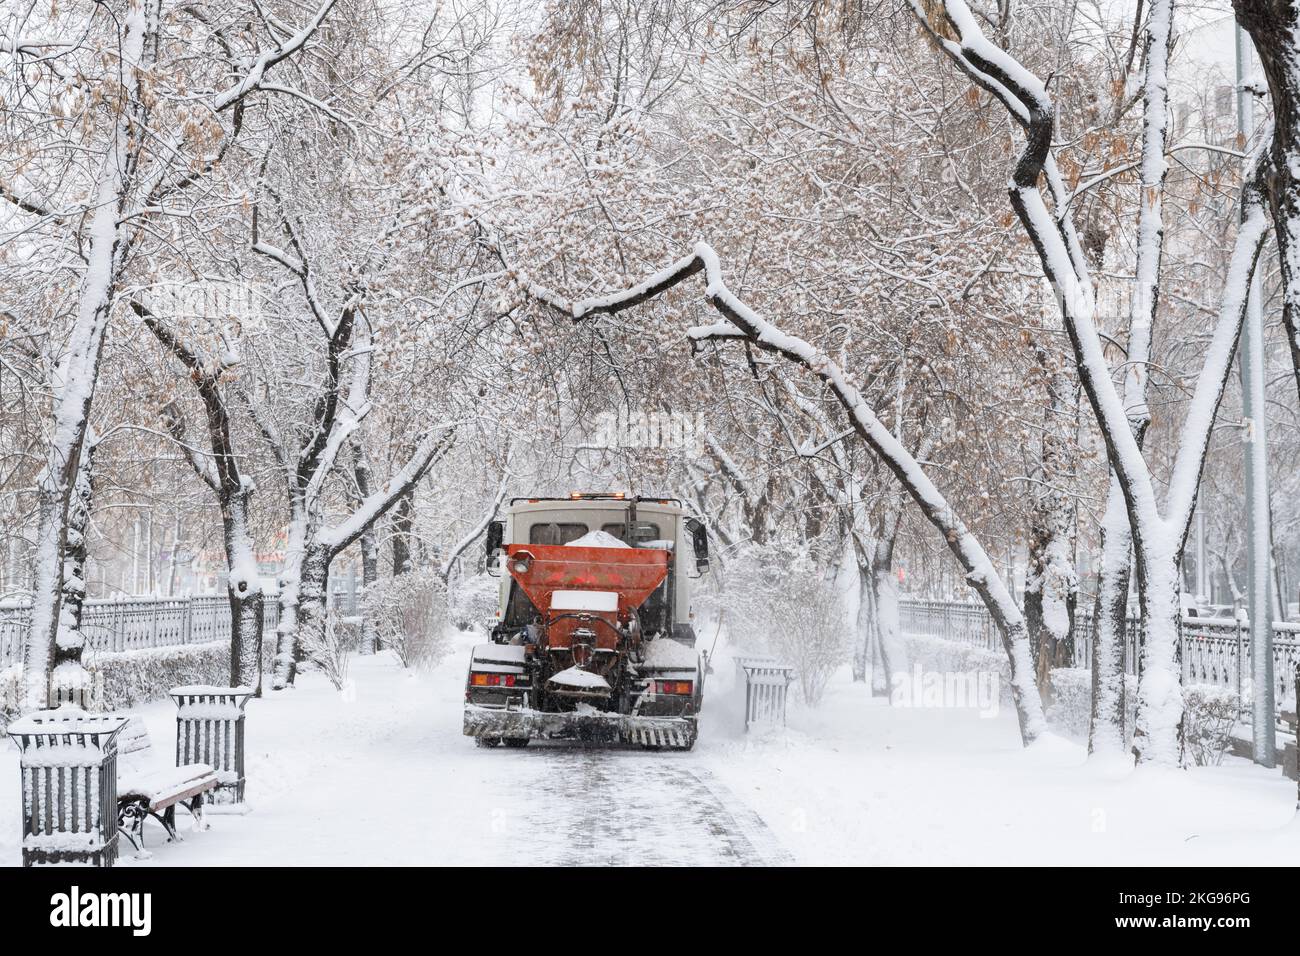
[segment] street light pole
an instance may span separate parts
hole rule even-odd
[[[1243,442],[1245,455],[1247,570],[1252,686],[1252,754],[1254,762],[1268,768],[1276,766],[1272,638],[1271,531],[1267,468],[1265,377],[1265,349],[1260,291],[1257,272],[1251,284],[1239,352],[1243,413]],[[1250,42],[1245,32],[1236,25],[1237,120],[1240,140],[1244,145],[1252,131],[1252,95],[1246,88],[1246,67],[1250,57]]]

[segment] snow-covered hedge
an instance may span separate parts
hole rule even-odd
[[[182,646],[90,655],[87,664],[99,702],[98,707],[106,710],[125,709],[150,701],[164,698],[170,688],[190,684],[228,684],[230,675],[229,644],[225,641]]]
[[[945,673],[989,672],[997,674],[1000,693],[1000,702],[1005,705],[1011,705],[1009,665],[1005,654],[966,643],[919,635],[906,635],[904,639],[907,646],[908,657],[914,669],[919,667],[922,672]]]
[[[484,573],[462,577],[451,586],[449,596],[450,620],[461,632],[476,627],[490,627],[495,620],[498,603],[500,579]]]
[[[1047,717],[1054,730],[1061,734],[1082,740],[1088,738],[1091,704],[1091,671],[1086,668],[1056,668],[1051,673],[1051,698],[1047,712]],[[1137,684],[1134,675],[1126,675],[1127,726],[1131,728],[1136,724]]]
[[[1051,671],[1051,699],[1048,705],[1046,716],[1053,729],[1059,733],[1072,737],[1086,737],[1089,727],[1091,703],[1091,670],[1084,668],[1056,668]]]
[[[192,684],[227,684],[229,679],[229,644],[225,642],[207,643],[109,653],[88,654],[86,664],[91,677],[92,699],[97,710],[128,710],[140,704],[165,698],[171,687]],[[13,666],[0,672],[0,725],[15,714],[20,697],[21,667]]]

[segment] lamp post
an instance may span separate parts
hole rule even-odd
[[[1253,761],[1268,768],[1276,765],[1272,638],[1271,549],[1270,507],[1268,493],[1265,382],[1265,349],[1260,291],[1257,272],[1251,283],[1239,353],[1243,411],[1243,442],[1245,455],[1248,610],[1250,625],[1252,692]],[[1236,42],[1237,118],[1240,143],[1246,143],[1252,131],[1252,93],[1246,89],[1246,67],[1250,57],[1250,40],[1238,24],[1235,28]]]

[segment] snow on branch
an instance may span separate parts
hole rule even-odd
[[[1113,382],[1095,321],[1095,304],[1089,282],[1081,280],[1070,231],[1062,229],[1062,218],[1050,213],[1038,185],[1044,175],[1060,209],[1061,201],[1052,185],[1050,146],[1055,127],[1054,106],[1041,80],[986,39],[964,0],[940,0],[945,18],[959,36],[959,43],[942,36],[916,0],[909,0],[916,16],[928,33],[978,86],[998,89],[1011,115],[1025,126],[1026,143],[1009,186],[1010,201],[1039,255],[1045,277],[1052,283],[1079,369],[1080,378],[1099,423],[1112,467],[1119,477],[1136,540],[1168,554],[1178,550],[1185,532],[1184,511],[1193,502],[1210,429],[1221,398],[1244,312],[1245,290],[1264,234],[1254,228],[1255,216],[1246,214],[1260,190],[1249,183],[1243,192],[1243,224],[1232,261],[1242,267],[1230,271],[1220,318],[1184,427],[1169,502],[1171,510],[1163,521],[1151,474],[1129,422],[1126,406]],[[1260,183],[1267,160],[1262,151],[1253,166],[1252,183]],[[1146,160],[1163,163],[1162,147]],[[1163,83],[1160,73],[1148,79]]]
[[[249,65],[240,80],[233,86],[213,97],[212,106],[218,113],[237,103],[250,93],[261,88],[267,70],[292,55],[305,45],[321,25],[338,0],[326,0],[305,26],[270,50],[260,56]]]
[[[496,515],[505,497],[508,481],[511,476],[509,469],[509,455],[503,468],[497,491],[492,502],[474,526],[449,552],[440,569],[440,575],[443,581],[447,582],[456,561],[483,533]]]
[[[19,209],[30,214],[47,218],[54,218],[55,214],[45,204],[34,198],[18,192],[0,181],[0,198],[4,199]]]
[[[368,527],[390,510],[428,471],[437,460],[450,448],[455,436],[456,426],[448,424],[432,427],[424,434],[411,458],[380,490],[365,497],[345,520],[320,531],[319,540],[335,555],[344,550],[361,537]]]
[[[1262,147],[1255,159],[1254,169],[1243,191],[1242,204],[1243,217],[1234,244],[1219,312],[1205,362],[1199,375],[1182,428],[1167,493],[1167,520],[1184,539],[1187,535],[1214,422],[1228,379],[1244,321],[1251,282],[1258,257],[1267,236],[1270,223],[1264,186],[1271,168],[1271,159]],[[1272,137],[1264,136],[1261,141],[1265,143]]]

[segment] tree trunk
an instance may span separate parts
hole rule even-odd
[[[251,486],[244,486],[238,493],[219,493],[223,522],[223,534],[229,573],[227,584],[231,615],[230,673],[231,685],[251,687],[258,697],[262,691],[262,662],[264,615],[264,597],[259,578],[249,520],[249,502],[252,492]]]
[[[395,576],[413,570],[412,546],[414,523],[414,489],[411,492],[400,497],[395,507],[393,540],[392,545],[392,572]]]
[[[272,690],[281,690],[293,684],[296,671],[302,562],[308,531],[308,521],[302,497],[290,491],[290,522],[284,560],[280,578],[278,599],[279,617],[276,634],[276,650],[273,669]]]
[[[844,536],[840,558],[836,568],[835,585],[846,633],[850,636],[851,645],[855,648],[852,667],[854,682],[865,682],[866,670],[865,656],[866,640],[860,628],[865,623],[861,605],[863,593],[860,563],[857,559],[857,550],[853,540],[852,529],[848,528]]]
[[[359,543],[362,556],[362,586],[359,604],[361,616],[361,642],[360,653],[365,654],[375,654],[379,649],[375,622],[369,606],[370,599],[378,580],[379,551],[376,534],[373,525],[362,534]]]
[[[362,558],[362,587],[360,599],[361,627],[360,654],[373,654],[379,650],[376,627],[369,603],[378,579],[379,555],[378,538],[372,523],[361,536],[359,542]],[[359,506],[371,494],[370,465],[362,445],[356,444],[353,449],[354,453],[353,469],[358,499],[355,504]]]
[[[859,594],[854,632],[853,675],[854,682],[865,682],[872,669],[872,651],[874,643],[872,633],[872,621],[874,610],[872,606],[871,587],[870,583],[859,567],[858,584]]]
[[[1168,164],[1164,157],[1168,126],[1167,64],[1172,31],[1173,0],[1156,0],[1149,17],[1145,40],[1144,115],[1137,259],[1135,266],[1136,291],[1129,317],[1129,337],[1123,396],[1125,415],[1140,452],[1151,417],[1147,399],[1152,328],[1156,319],[1160,289],[1159,279],[1163,247],[1163,197]],[[1128,599],[1132,559],[1132,531],[1119,478],[1112,472],[1101,533],[1102,563],[1094,624],[1093,673],[1089,743],[1090,752],[1123,753],[1129,742],[1125,669]]]
[[[264,607],[265,599],[262,590],[242,591],[235,585],[228,589],[231,618],[230,681],[232,687],[251,687],[259,697],[261,692]]]
[[[1125,653],[1132,554],[1129,521],[1117,479],[1112,475],[1101,531],[1102,562],[1093,621],[1092,676],[1089,735],[1089,753],[1125,754],[1129,745],[1128,711],[1125,662]]]
[[[1073,665],[1073,630],[1078,587],[1074,563],[1075,525],[1072,500],[1063,487],[1075,470],[1075,457],[1066,423],[1073,423],[1077,417],[1077,394],[1055,355],[1038,348],[1039,363],[1048,376],[1048,403],[1044,410],[1037,480],[1032,490],[1031,525],[1024,607],[1024,615],[1035,659],[1036,679],[1041,695],[1050,694],[1050,675],[1053,668]]]
[[[87,436],[69,508],[63,561],[61,605],[53,661],[51,698],[54,704],[72,703],[84,709],[90,706],[90,677],[82,663],[85,640],[81,628],[82,613],[86,592],[85,580],[88,545],[86,538],[92,509],[94,437]]]
[[[877,613],[874,607],[875,597],[875,587],[870,578],[863,578],[870,596],[866,603],[871,606],[871,620],[868,630],[870,643],[869,647],[871,676],[871,692],[873,697],[889,698],[891,690],[889,677],[881,649],[880,629],[877,620]]]
[[[909,663],[901,632],[899,607],[898,582],[892,571],[892,544],[886,554],[878,558],[872,571],[872,606],[875,612],[875,628],[882,675],[886,688],[890,687],[894,675],[907,672]]]
[[[1176,550],[1149,546],[1138,550],[1138,592],[1142,622],[1142,646],[1137,718],[1132,750],[1139,763],[1156,763],[1168,766],[1181,766],[1183,761],[1183,710],[1179,640],[1181,625],[1179,556]]]
[[[1024,603],[1024,615],[1034,653],[1036,678],[1041,694],[1048,695],[1050,688],[1050,673],[1055,668],[1072,666],[1074,655],[1073,631],[1077,597],[1077,588],[1071,555],[1072,543],[1060,530],[1051,528],[1052,518],[1048,516],[1046,521],[1036,521],[1031,535]]]
[[[309,542],[303,556],[301,577],[298,628],[298,647],[307,659],[311,656],[312,650],[323,643],[329,610],[328,601],[328,588],[329,570],[333,555],[332,550],[316,542]]]

